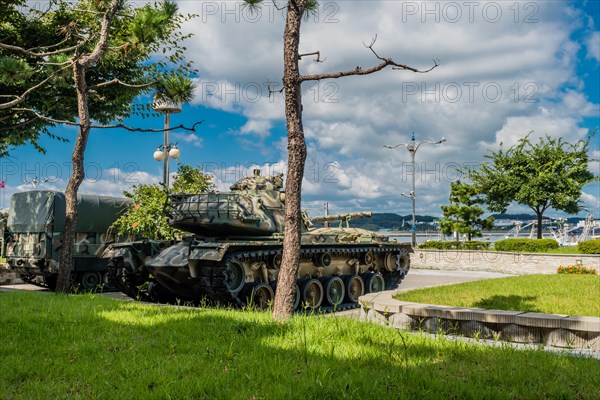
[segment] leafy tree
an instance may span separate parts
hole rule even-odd
[[[177,172],[174,177],[174,181],[172,187],[172,192],[177,193],[183,192],[190,194],[196,194],[214,190],[214,185],[212,181],[212,176],[205,174],[198,168],[183,164],[180,164]]]
[[[470,178],[484,196],[485,203],[490,211],[504,213],[509,204],[514,202],[528,206],[534,211],[537,217],[537,238],[542,239],[542,221],[545,210],[551,208],[573,214],[577,213],[583,209],[579,200],[584,186],[594,180],[594,176],[588,169],[588,147],[592,134],[586,140],[580,140],[573,144],[567,142],[560,138],[553,138],[547,135],[533,144],[528,135],[506,151],[501,147],[497,152],[492,151],[486,156],[490,161],[482,164],[479,170],[470,171]]]
[[[188,75],[190,64],[183,61],[183,49],[179,44],[184,36],[178,32],[180,25],[185,18],[177,12],[176,4],[167,1],[159,4],[149,4],[135,9],[128,7],[125,0],[81,0],[76,3],[64,1],[50,2],[47,10],[41,12],[23,7],[26,2],[11,0],[7,8],[0,12],[0,81],[3,103],[0,103],[0,133],[2,137],[0,152],[6,152],[8,145],[18,145],[29,141],[36,147],[39,134],[36,129],[46,132],[55,124],[75,125],[79,129],[72,156],[73,170],[65,191],[66,207],[65,231],[56,291],[69,291],[69,279],[72,268],[72,251],[77,217],[76,198],[78,189],[84,178],[84,154],[93,120],[105,125],[114,120],[121,121],[133,111],[143,111],[144,107],[131,108],[131,103],[136,96],[152,89],[160,76],[170,75],[167,64],[176,65],[175,75]],[[170,51],[168,60],[150,64],[149,57],[161,49]]]
[[[283,82],[283,90],[285,97],[285,113],[288,136],[288,159],[286,183],[285,222],[282,261],[273,308],[273,317],[282,321],[292,315],[295,285],[300,259],[301,231],[302,222],[301,211],[301,188],[307,151],[303,129],[301,87],[303,82],[338,78],[356,75],[368,75],[379,71],[389,66],[395,69],[415,72],[427,72],[436,67],[437,63],[431,68],[424,71],[396,62],[390,58],[380,57],[374,50],[375,38],[369,46],[365,45],[379,61],[379,64],[369,68],[356,67],[346,71],[309,75],[301,75],[299,65],[301,60],[307,56],[316,56],[315,62],[322,62],[319,51],[301,54],[299,50],[301,21],[308,13],[316,11],[319,3],[315,0],[287,0],[286,17],[283,38],[284,45],[283,52],[284,65]],[[244,0],[251,10],[259,6],[264,0]]]
[[[112,228],[122,235],[128,235],[152,239],[172,239],[181,235],[182,231],[173,228],[167,223],[167,219],[163,211],[167,198],[165,190],[158,184],[141,184],[133,186],[132,191],[125,191],[124,195],[133,200],[133,204],[128,208],[126,212],[113,223]],[[210,191],[214,188],[211,176],[204,174],[197,168],[181,164],[174,179],[173,186],[173,192],[183,192],[192,194]]]
[[[475,186],[457,181],[451,183],[451,190],[449,199],[452,204],[441,206],[443,213],[444,219],[440,220],[440,229],[444,235],[451,235],[455,232],[459,232],[466,235],[469,242],[473,236],[478,237],[482,237],[481,229],[491,229],[493,226],[493,217],[489,217],[485,219],[480,218],[484,211],[479,205],[482,201],[479,197],[479,192]]]

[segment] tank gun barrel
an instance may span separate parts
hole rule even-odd
[[[314,223],[322,222],[341,221],[348,221],[352,219],[362,219],[369,218],[373,215],[371,211],[367,211],[365,212],[359,212],[345,213],[333,215],[327,215],[317,216],[310,218],[310,221]]]

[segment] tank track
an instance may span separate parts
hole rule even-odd
[[[124,265],[124,261],[122,257],[112,257],[107,266],[108,282],[124,294],[135,300],[149,302],[162,302],[150,296],[148,289],[149,285],[147,285],[140,289],[139,286],[147,282],[152,283],[154,282],[143,270],[141,274],[149,277],[145,280],[141,282],[139,278],[140,274],[128,274]]]
[[[226,285],[232,261],[259,261],[282,253],[282,249],[279,245],[277,248],[266,250],[244,251],[235,252],[227,257],[225,263],[208,265],[200,269],[200,274],[198,278],[202,288],[213,300],[242,307],[247,305],[239,296],[243,289],[236,293],[231,292]],[[365,246],[348,248],[347,246],[335,246],[323,247],[319,246],[314,248],[301,248],[300,258],[308,258],[320,253],[328,252],[334,256],[350,256],[367,252],[382,253],[393,251],[400,251],[401,247],[391,247]],[[295,312],[316,312],[327,313],[352,309],[360,307],[359,303],[342,303],[334,307],[323,305],[315,309],[300,309]],[[399,271],[392,272],[382,271],[385,282],[385,290],[391,290],[397,288],[406,274]]]
[[[248,305],[240,296],[248,284],[238,292],[229,291],[228,283],[231,270],[231,263],[245,261],[263,261],[273,256],[282,254],[282,246],[274,246],[257,250],[238,249],[226,256],[223,261],[216,263],[208,263],[198,268],[199,275],[195,278],[201,290],[207,299],[222,304],[227,304],[242,308]],[[168,295],[157,290],[161,285],[151,279],[150,285],[139,286],[143,283],[139,278],[139,274],[128,274],[125,270],[122,257],[116,257],[108,263],[109,282],[115,286],[122,292],[131,298],[140,301],[164,303],[173,303],[178,302],[176,296]],[[399,252],[403,247],[369,245],[352,247],[341,245],[337,246],[302,247],[300,258],[310,258],[318,253],[328,252],[334,256],[344,256],[349,257],[368,252],[378,253]],[[359,308],[360,304],[346,302],[336,306],[322,305],[313,309],[300,307],[294,312],[301,313],[328,313]],[[391,290],[397,288],[406,274],[400,271],[382,271],[385,283],[385,290]],[[156,284],[154,292],[151,288]],[[274,286],[274,281],[269,283]]]
[[[239,261],[243,260],[258,261],[270,256],[281,254],[283,250],[280,246],[275,249],[269,250],[246,251],[230,255],[227,259],[226,263],[217,267],[211,266],[211,273],[199,278],[204,290],[215,292],[218,288],[218,296],[215,300],[222,302],[235,304],[243,307],[247,304],[237,295],[244,292],[244,289],[237,293],[232,293],[225,284],[227,280],[229,264],[232,261]],[[392,251],[399,251],[401,247],[396,248],[392,247],[387,247],[369,246],[349,248],[348,247],[329,246],[325,247],[301,248],[300,253],[300,258],[309,258],[317,254],[327,252],[334,256],[350,256],[367,252],[368,251],[380,253],[386,253]],[[329,313],[329,312],[349,310],[360,307],[359,303],[342,303],[334,307],[326,305],[319,306],[318,308],[303,310],[301,306],[297,311]],[[402,272],[382,272],[385,282],[385,290],[389,290],[396,289],[404,277]],[[213,278],[217,275],[217,279]]]
[[[19,275],[20,279],[24,281],[25,283],[33,285],[38,287],[45,288],[50,288],[50,287],[40,276],[33,274],[26,274],[22,275]]]

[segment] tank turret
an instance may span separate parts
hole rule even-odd
[[[170,225],[184,231],[206,236],[226,237],[267,236],[283,232],[284,220],[284,207],[285,195],[281,191],[283,184],[283,174],[272,176],[260,176],[260,170],[255,170],[253,176],[243,178],[231,186],[229,192],[222,192],[193,194],[179,193],[170,195],[165,210]]]

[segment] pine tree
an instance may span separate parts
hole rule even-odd
[[[493,216],[482,220],[481,215],[485,212],[479,205],[482,201],[476,186],[457,181],[451,183],[451,190],[449,199],[451,204],[442,206],[441,207],[444,219],[440,220],[440,229],[444,235],[452,235],[456,232],[466,235],[469,241],[474,237],[482,237],[481,230],[493,228]]]

